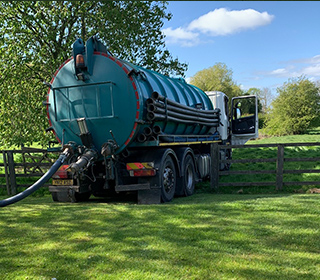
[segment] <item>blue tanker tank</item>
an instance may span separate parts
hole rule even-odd
[[[196,182],[209,178],[213,166],[212,162],[220,158],[228,160],[232,154],[210,145],[219,142],[230,143],[230,126],[227,120],[222,125],[227,138],[222,140],[217,130],[220,124],[220,110],[213,106],[208,96],[200,89],[188,84],[182,79],[174,79],[132,64],[114,57],[99,40],[92,36],[85,44],[79,39],[73,44],[73,56],[59,67],[49,85],[47,100],[47,112],[51,128],[62,145],[62,152],[59,158],[45,175],[27,190],[13,197],[0,202],[0,207],[17,202],[38,189],[52,176],[52,185],[48,187],[54,200],[61,202],[73,202],[86,200],[91,196],[106,196],[130,192],[137,193],[138,202],[146,204],[172,201],[174,196],[188,196],[194,193]],[[255,115],[240,120],[239,125],[247,125],[249,134],[256,123],[257,108]],[[220,92],[219,97],[224,109],[228,107],[226,96]]]
[[[56,72],[50,84],[47,101],[48,117],[52,128],[63,147],[71,156],[65,166],[55,175],[52,184],[49,188],[55,201],[77,201],[86,199],[92,194],[96,196],[105,196],[112,192],[137,191],[139,203],[154,203],[171,201],[174,195],[190,195],[194,192],[195,182],[209,175],[210,155],[210,144],[219,140],[218,128],[220,110],[214,108],[208,96],[200,89],[188,84],[182,79],[173,79],[114,57],[99,40],[92,36],[85,44],[79,39],[73,44],[73,57],[65,62]]]
[[[214,134],[218,125],[219,110],[214,110],[212,103],[206,94],[198,88],[188,84],[182,79],[173,79],[152,71],[136,66],[112,56],[102,43],[93,36],[84,44],[80,38],[73,44],[73,57],[65,62],[55,73],[48,93],[47,108],[48,116],[51,126],[60,142],[64,143],[71,142],[93,146],[99,151],[106,143],[114,141],[113,153],[118,154],[131,145],[157,145],[167,135],[201,135]],[[91,137],[83,137],[89,133]]]

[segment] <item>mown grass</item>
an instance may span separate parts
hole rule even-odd
[[[320,245],[318,241],[320,224],[320,201],[318,195],[220,195],[207,193],[185,198],[176,199],[173,203],[158,205],[137,205],[129,201],[107,203],[102,200],[79,204],[53,203],[50,197],[30,198],[0,210],[0,271],[1,279],[123,279],[289,279],[319,279],[320,271]]]

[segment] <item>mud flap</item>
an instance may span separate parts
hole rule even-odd
[[[49,191],[51,192],[53,200],[57,202],[75,202],[75,192],[79,191],[79,186],[49,186]]]

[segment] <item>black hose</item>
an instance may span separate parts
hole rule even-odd
[[[200,110],[177,102],[169,99],[167,99],[163,96],[162,96],[158,93],[157,92],[153,92],[151,98],[151,99],[158,100],[162,101],[167,103],[167,105],[170,105],[184,109],[189,110],[196,112],[197,112]],[[215,109],[213,110],[203,110],[203,112],[208,112],[213,111],[220,112],[220,109]],[[153,102],[147,99],[147,104],[149,104]]]
[[[188,120],[193,121],[198,123],[202,122],[203,123],[210,123],[208,124],[214,123],[218,123],[218,117],[210,119],[208,118],[203,118],[198,116],[186,115],[183,114],[170,111],[167,111],[167,115],[178,119],[184,120]],[[165,112],[163,112],[159,111],[159,114],[163,114],[165,117]]]
[[[180,104],[181,103],[174,102],[168,99],[167,100],[167,104],[162,103],[153,99],[149,98],[146,103],[147,105],[147,109],[150,111],[155,111],[159,109],[157,108],[160,108],[164,110],[173,111],[186,114],[193,115],[202,115],[203,117],[218,116],[221,110],[217,108],[213,110],[206,110],[198,109],[184,105]]]
[[[44,175],[36,182],[31,186],[22,192],[9,198],[0,201],[0,207],[4,207],[11,204],[15,203],[25,198],[30,195],[37,190],[47,182],[52,176],[60,167],[68,156],[69,155],[67,151],[66,151],[61,154],[60,155],[58,159]]]
[[[218,120],[219,119],[219,115],[218,114],[210,115],[201,114],[200,112],[198,113],[185,111],[181,109],[177,108],[174,110],[170,109],[169,106],[167,112],[166,110],[152,105],[148,105],[147,111],[165,115],[166,114],[176,117],[182,118],[184,119],[204,121]]]
[[[176,122],[183,124],[197,125],[197,124],[210,127],[218,127],[219,125],[219,121],[217,120],[213,120],[209,122],[205,122],[193,120],[182,119],[175,117],[174,117],[169,114],[166,116],[167,115],[157,114],[152,112],[148,112],[147,115],[147,119],[151,121],[164,121],[164,120]]]

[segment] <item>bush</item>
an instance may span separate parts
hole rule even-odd
[[[303,77],[298,77],[300,78],[290,80],[281,87],[277,89],[279,96],[272,102],[270,110],[266,120],[266,134],[279,136],[282,135],[301,134],[306,132],[310,128],[317,126],[319,122],[319,105],[320,101],[319,92],[319,88],[312,82]]]

